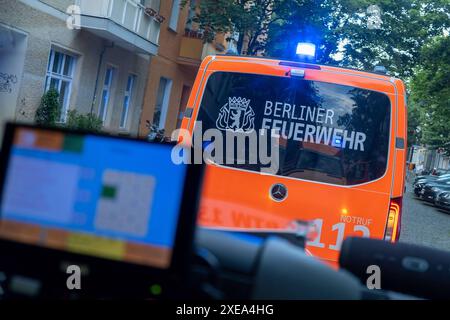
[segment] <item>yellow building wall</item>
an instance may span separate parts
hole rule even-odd
[[[158,55],[152,58],[149,67],[149,75],[144,100],[140,124],[139,136],[145,136],[149,133],[146,127],[146,119],[153,123],[153,118],[159,85],[161,77],[172,80],[172,86],[170,94],[168,110],[166,118],[165,127],[166,135],[169,136],[176,127],[178,117],[183,86],[187,86],[192,87],[198,68],[196,67],[190,67],[179,64],[178,60],[188,14],[188,7],[185,7],[180,13],[176,32],[168,28],[172,9],[172,0],[161,1],[160,14],[166,18],[161,27],[159,43],[160,45]],[[195,48],[187,48],[185,53],[192,56],[195,52]]]
[[[146,126],[146,120],[153,122],[153,118],[159,85],[161,77],[172,80],[172,85],[169,102],[168,110],[164,127],[167,136],[171,135],[172,131],[176,129],[180,107],[180,102],[184,85],[192,88],[199,67],[202,59],[206,55],[210,54],[225,53],[217,51],[216,44],[226,47],[227,44],[225,35],[217,35],[213,43],[204,44],[202,39],[185,36],[185,30],[189,12],[188,4],[180,13],[176,32],[169,28],[169,24],[172,8],[172,0],[161,1],[160,14],[167,19],[161,24],[158,56],[152,57],[149,67],[149,75],[144,98],[143,108],[141,116],[139,135],[145,137],[148,133]],[[196,25],[191,27],[196,30]]]

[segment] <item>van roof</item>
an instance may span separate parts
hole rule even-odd
[[[284,63],[286,65],[294,67],[296,66],[306,68],[316,66],[318,66],[322,69],[330,71],[338,71],[342,72],[344,70],[352,74],[356,74],[369,76],[381,79],[390,81],[393,79],[398,80],[394,76],[386,75],[370,71],[364,71],[353,68],[346,68],[338,66],[327,65],[296,61],[286,60],[268,57],[267,57],[236,55],[219,54],[215,57],[225,57],[229,60],[245,60],[249,62],[248,63],[265,61],[274,65],[280,65],[280,63]]]

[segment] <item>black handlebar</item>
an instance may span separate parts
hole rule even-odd
[[[214,275],[216,292],[222,292],[217,297],[234,299],[238,298],[265,299],[344,299],[348,300],[371,299],[389,299],[450,298],[450,253],[402,243],[392,244],[385,241],[362,238],[348,238],[343,242],[340,259],[341,270],[335,270],[317,259],[306,254],[303,249],[284,239],[276,237],[259,238],[232,232],[227,232],[204,229],[199,229],[197,233],[197,247],[207,251],[210,258],[209,269]],[[367,269],[371,264],[379,267],[381,279],[381,290],[369,290],[366,283],[371,274]]]
[[[410,244],[400,243],[393,244],[382,240],[378,240],[363,238],[347,238],[342,245],[340,257],[340,266],[350,271],[365,283],[369,275],[367,269],[371,265],[379,268],[382,289],[400,292],[429,299],[446,299],[450,298],[450,253],[435,249]]]
[[[223,298],[236,298],[237,294],[248,293],[244,298],[241,294],[238,298],[265,299],[361,299],[361,286],[357,278],[346,271],[336,271],[314,258],[306,255],[304,251],[287,240],[276,237],[271,237],[264,239],[239,233],[216,231],[204,229],[198,229],[196,242],[197,247],[207,251],[216,258],[210,259],[209,271],[221,274],[209,278],[215,278],[222,276],[218,289],[224,292]],[[232,285],[228,284],[233,281]]]

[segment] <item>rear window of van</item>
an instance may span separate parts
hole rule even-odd
[[[350,86],[293,78],[240,73],[216,72],[211,75],[204,90],[197,120],[202,122],[202,130],[217,129],[224,133],[247,134],[253,130],[261,134],[260,129],[268,130],[279,139],[279,167],[277,175],[299,179],[342,185],[354,185],[373,181],[383,176],[386,170],[390,132],[390,121],[391,105],[387,94]],[[251,171],[260,171],[261,164],[242,161],[238,164],[234,163],[225,165]],[[245,154],[247,160],[252,157],[252,148],[247,148]]]

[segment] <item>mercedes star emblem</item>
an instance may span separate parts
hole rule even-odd
[[[275,201],[281,202],[282,201],[286,198],[288,194],[286,186],[282,184],[276,183],[278,184],[275,184],[271,187],[270,192],[271,198]]]

